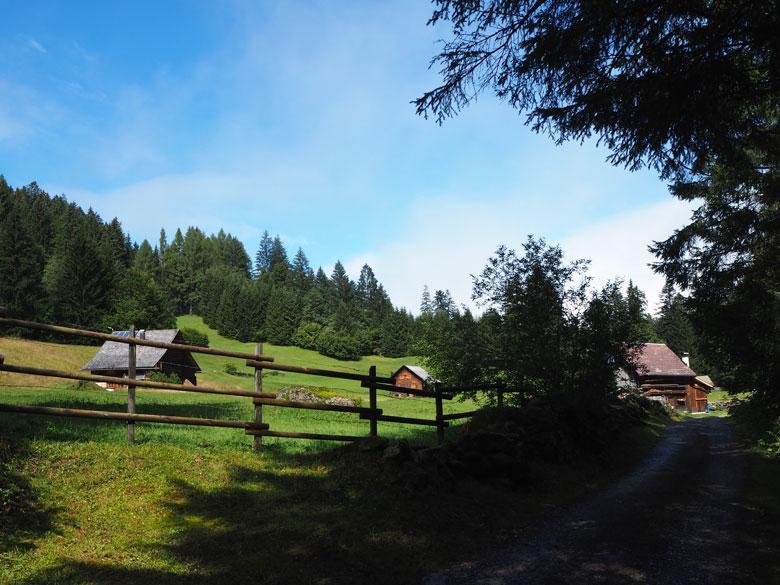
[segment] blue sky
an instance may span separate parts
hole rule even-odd
[[[416,309],[422,286],[451,289],[458,302],[468,302],[470,278],[499,244],[518,246],[530,232],[562,245],[570,257],[590,257],[596,282],[619,276],[636,280],[654,301],[662,282],[649,270],[646,246],[684,223],[689,207],[674,200],[652,172],[630,173],[604,162],[608,153],[591,143],[556,146],[548,137],[532,134],[515,111],[488,95],[442,126],[416,116],[410,101],[439,80],[427,66],[446,30],[425,26],[432,8],[427,2],[133,2],[121,9],[108,2],[26,2],[5,5],[0,23],[0,171],[13,186],[36,181],[47,190],[94,209],[107,219],[117,216],[135,240],[156,240],[159,230],[196,225],[210,232],[222,227],[240,237],[252,255],[263,229],[280,234],[292,251],[302,245],[313,263],[328,268],[340,258],[355,275],[363,262],[370,262],[396,303]]]

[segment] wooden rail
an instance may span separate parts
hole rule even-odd
[[[395,416],[389,415],[379,415],[376,420],[385,422],[389,422],[407,424],[429,426],[440,426],[439,422],[435,420],[410,417]],[[443,423],[443,426],[448,426],[448,423]]]
[[[437,381],[433,390],[409,388],[395,385],[394,378],[377,376],[375,366],[371,366],[366,374],[274,363],[275,358],[262,354],[262,344],[256,344],[254,354],[215,349],[192,345],[162,342],[135,337],[132,325],[129,337],[8,318],[6,309],[0,306],[0,325],[19,327],[128,344],[128,378],[6,364],[0,354],[0,371],[111,384],[128,387],[128,413],[77,409],[0,404],[0,411],[126,421],[128,425],[128,440],[132,443],[135,422],[148,422],[243,428],[247,434],[254,436],[254,449],[259,450],[264,436],[320,440],[353,441],[362,437],[355,436],[270,430],[268,423],[263,423],[263,406],[352,413],[370,421],[370,436],[378,436],[377,422],[388,422],[436,427],[438,441],[443,442],[445,428],[449,426],[449,421],[472,416],[478,411],[448,414],[443,414],[443,400],[452,400],[456,392],[479,390],[496,390],[499,406],[503,404],[504,392],[510,392],[503,383],[489,383],[447,387]],[[143,346],[244,359],[248,367],[254,368],[254,391],[168,383],[134,379],[134,362],[136,346]],[[134,391],[135,387],[246,397],[254,399],[254,416],[252,422],[143,414],[135,413]],[[336,405],[279,399],[277,394],[262,392],[262,373],[263,369],[355,381],[368,390],[370,407]],[[377,405],[377,389],[431,398],[435,399],[435,418],[431,419],[386,415]]]
[[[457,386],[442,386],[442,391],[448,393],[453,393],[466,391],[493,390],[502,390],[505,392],[510,392],[506,388],[505,384],[498,382],[500,383],[493,383],[477,384]]]
[[[314,376],[329,377],[364,382],[368,382],[372,380],[370,375],[361,374],[322,369],[280,364],[249,359],[245,364],[250,367],[310,375]],[[376,377],[372,379],[378,382],[392,383],[393,379],[388,377]]]
[[[414,395],[417,396],[436,398],[438,394],[434,391],[426,390],[422,390],[393,385],[393,384],[378,383],[373,385],[378,389],[382,390]],[[442,398],[449,400],[453,398],[453,395],[449,393],[442,393]],[[370,382],[366,381],[361,384],[363,387],[367,388],[370,386]]]
[[[441,420],[447,421],[452,420],[463,418],[468,418],[473,416],[479,412],[477,409],[473,411],[469,411],[457,413],[445,414],[441,415]]]
[[[246,434],[253,435],[276,437],[289,438],[320,440],[328,440],[348,442],[359,440],[366,437],[354,436],[340,435],[283,431],[261,430],[247,429]]]
[[[261,430],[268,429],[268,425],[261,423],[191,417],[131,413],[39,406],[34,406],[7,404],[0,404],[0,412],[10,412],[96,419],[174,424],[234,428],[241,428],[249,430]]]
[[[0,359],[0,371],[49,377],[71,379],[126,386],[130,383],[138,387],[201,393],[240,396],[261,399],[274,399],[277,395],[273,393],[265,393],[236,389],[225,389],[206,386],[177,384],[145,380],[131,380],[127,378],[88,374],[64,370],[54,370],[23,366],[16,366],[5,364]]]
[[[378,416],[382,414],[382,410],[363,407],[343,405],[338,405],[310,402],[281,400],[279,399],[257,398],[252,401],[256,404],[285,407],[289,408],[351,413],[374,415],[375,412]]]
[[[192,345],[170,343],[146,339],[125,337],[109,334],[85,330],[15,319],[0,317],[0,325],[12,326],[70,335],[120,343],[182,351],[252,360],[261,360],[265,362],[271,362],[275,359],[271,356],[216,349]]]

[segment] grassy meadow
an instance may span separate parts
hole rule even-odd
[[[122,410],[126,408],[126,393],[97,390],[72,390],[70,381],[0,372],[0,394],[3,402],[93,409]],[[250,398],[138,389],[137,394],[137,411],[142,413],[250,420],[254,411]],[[0,338],[0,351],[8,363],[72,370],[82,367],[97,350],[97,346],[46,343],[10,338]],[[360,420],[357,415],[265,406],[264,419],[274,430],[359,435],[368,435],[368,421]],[[135,429],[138,443],[170,441],[189,446],[246,449],[252,440],[237,429],[138,424]],[[416,358],[386,358],[379,356],[367,356],[358,361],[339,361],[309,350],[265,344],[263,351],[280,363],[352,372],[367,373],[370,365],[376,365],[379,375],[388,375],[404,363],[417,364]],[[288,387],[307,387],[313,390],[325,389],[367,405],[368,395],[358,382],[267,370],[263,376],[263,390],[273,392]],[[202,371],[197,375],[200,384],[253,389],[253,370],[244,366],[244,360],[201,354],[195,354]],[[123,424],[47,417],[43,428],[78,437],[84,428],[90,428],[93,435],[107,441],[124,441],[125,432]],[[435,402],[428,398],[399,398],[381,390],[376,401],[386,414],[433,419]],[[178,326],[198,329],[208,334],[211,347],[253,353],[254,344],[227,339],[205,325],[199,316],[183,316],[178,319]],[[380,423],[380,434],[430,443],[434,437],[433,429],[390,423]],[[334,443],[266,437],[263,442],[269,447],[294,452],[316,450],[332,447]],[[4,415],[0,420],[10,419],[13,427],[20,425],[28,432],[41,432],[40,418],[28,415]],[[477,407],[472,401],[445,401],[445,413],[471,410]],[[225,373],[225,365],[231,363],[237,368],[239,375]]]
[[[135,445],[127,445],[122,423],[0,413],[0,585],[161,583],[177,585],[318,583],[326,584],[418,582],[433,569],[469,557],[481,548],[516,536],[529,521],[608,481],[604,470],[559,468],[549,469],[539,483],[521,491],[503,483],[462,481],[453,486],[435,474],[428,484],[409,483],[407,469],[353,446],[314,441],[265,438],[262,453],[251,451],[251,438],[236,429],[137,424]],[[125,410],[125,393],[72,389],[60,379],[31,379],[0,372],[0,402]],[[250,399],[186,393],[138,390],[138,412],[248,419],[253,411]],[[97,347],[46,343],[0,338],[0,350],[9,363],[77,369],[92,356]],[[268,407],[264,417],[274,429],[367,435],[369,425],[354,415]],[[383,375],[414,359],[365,358],[359,362],[339,362],[299,348],[266,346],[265,351],[281,362],[358,372],[375,363]],[[265,390],[320,383],[344,396],[367,399],[358,383],[282,373],[264,377]],[[225,358],[198,355],[203,383],[252,388],[251,372],[238,360],[232,360],[246,376],[228,375],[224,370]],[[614,460],[628,466],[653,445],[665,422],[643,425],[618,445]],[[396,398],[381,392],[378,405],[388,413],[433,418],[433,400],[422,398]],[[427,444],[434,440],[433,428],[380,423],[380,434]],[[250,351],[253,346],[224,339],[209,329],[211,346]],[[206,329],[198,317],[183,317],[179,325]],[[471,402],[444,403],[447,411],[475,408]]]

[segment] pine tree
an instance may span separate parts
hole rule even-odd
[[[678,355],[688,353],[692,354],[696,352],[697,340],[694,330],[686,311],[683,297],[676,291],[671,283],[667,282],[662,290],[660,306],[656,322],[656,330],[665,343]]]
[[[266,339],[271,343],[279,345],[289,345],[297,328],[300,317],[300,306],[298,294],[293,289],[282,286],[276,286],[272,291],[269,299],[265,323],[263,332]]]
[[[273,240],[270,236],[267,230],[265,230],[262,235],[258,249],[255,258],[255,276],[259,277],[270,270],[271,266],[271,258],[273,246]]]
[[[658,338],[652,318],[647,311],[647,303],[645,295],[642,291],[629,280],[625,300],[628,317],[630,324],[629,337],[626,341],[633,343],[638,343],[657,342]]]
[[[291,281],[293,286],[301,295],[305,295],[312,287],[314,283],[314,273],[302,248],[299,248],[294,258],[291,270]]]
[[[41,308],[44,297],[42,282],[43,256],[40,249],[34,242],[29,233],[29,223],[23,215],[19,206],[13,202],[10,189],[0,175],[0,305],[4,305],[9,310],[11,315],[20,318],[34,318]]]
[[[132,263],[132,267],[136,270],[154,277],[158,274],[160,264],[157,251],[152,248],[150,243],[146,240],[143,241],[134,255]]]
[[[420,314],[425,316],[429,315],[433,313],[433,305],[430,294],[427,284],[423,288],[420,307]]]

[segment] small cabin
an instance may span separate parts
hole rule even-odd
[[[707,411],[708,395],[714,386],[708,376],[698,376],[690,367],[687,354],[681,358],[664,343],[647,343],[639,346],[639,352],[637,356],[637,368],[632,377],[640,389],[643,396],[663,402],[674,410],[695,413]]]
[[[420,390],[424,389],[427,384],[437,382],[425,369],[419,366],[403,365],[390,376],[394,381],[394,385],[401,387]]]
[[[196,373],[201,371],[198,364],[188,351],[176,350],[136,345],[136,379],[145,379],[150,372],[160,372],[164,374],[176,374],[183,381],[188,381],[196,385]],[[96,375],[101,375],[117,377],[126,377],[128,373],[129,345],[125,343],[106,341],[96,354],[82,369]],[[149,340],[180,344],[184,342],[181,332],[177,329],[164,329],[162,330],[141,330],[136,333],[136,338]],[[129,331],[115,331],[113,335],[124,337],[130,337]]]

